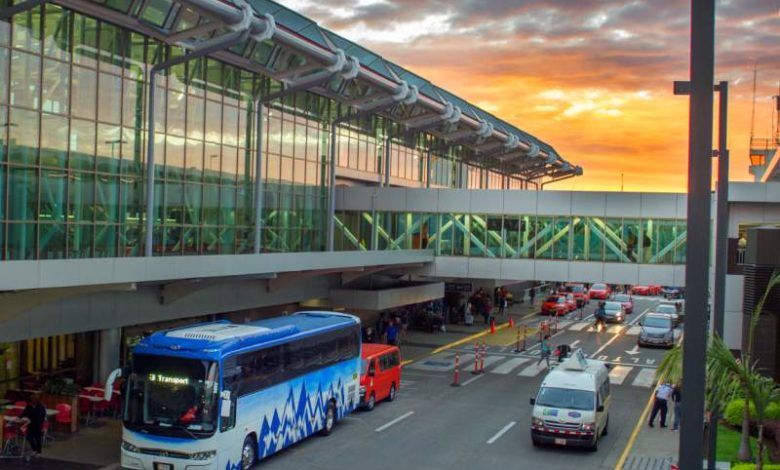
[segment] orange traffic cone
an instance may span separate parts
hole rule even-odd
[[[510,328],[514,327],[514,321],[513,317],[510,316],[509,319],[509,326]]]
[[[496,330],[495,329],[495,320],[493,319],[491,319],[490,324],[490,334],[494,334]]]

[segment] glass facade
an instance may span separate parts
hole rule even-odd
[[[0,22],[0,216],[0,259],[48,259],[141,256],[144,241],[148,76],[153,65],[184,52],[141,34],[47,3]],[[257,98],[280,87],[276,81],[205,57],[174,66],[157,76],[155,94],[155,182],[153,252],[156,256],[253,253]],[[264,182],[262,252],[316,251],[325,249],[326,229],[329,122],[347,110],[334,101],[305,91],[264,107]],[[490,188],[522,188],[526,183],[458,160],[456,148],[428,155],[427,149],[441,144],[427,134],[389,139],[390,173],[395,183],[412,186],[430,185],[445,187]],[[378,116],[338,128],[337,166],[375,176],[384,173],[386,136],[402,136],[396,125]],[[171,7],[168,2],[145,2],[141,16],[148,23],[162,25]],[[270,46],[256,46],[255,54],[270,54]],[[109,2],[109,7],[122,10],[130,4]]]
[[[433,249],[436,255],[526,259],[658,264],[685,264],[686,234],[686,220],[607,218],[596,217],[465,214],[448,213],[443,214],[345,211],[338,213],[336,248],[340,250],[356,250]]]

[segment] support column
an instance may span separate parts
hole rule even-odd
[[[328,194],[327,247],[327,251],[334,251],[335,235],[335,192],[336,166],[337,162],[336,147],[336,131],[338,126],[338,122],[334,121],[331,126],[330,133],[330,150],[328,186]]]
[[[426,177],[425,175],[426,181],[426,188],[430,188],[431,186],[431,173],[432,175],[431,165],[432,151],[430,148],[427,150],[426,157]]]
[[[390,182],[391,160],[391,155],[390,148],[391,140],[389,136],[385,137],[384,152],[385,156],[384,181],[384,187],[390,187]]]
[[[110,328],[112,329],[101,330],[96,336],[99,342],[96,361],[97,365],[96,378],[98,383],[104,383],[110,373],[120,366],[121,343],[122,333],[121,328]]]
[[[711,171],[712,144],[715,11],[715,0],[692,0],[691,19],[691,30],[689,132],[688,196],[687,212],[688,246],[686,262],[686,320],[684,326],[683,370],[685,370],[682,387],[686,394],[686,401],[682,414],[679,448],[679,463],[682,470],[701,469],[703,460],[704,409],[707,332],[707,315],[710,253]]]

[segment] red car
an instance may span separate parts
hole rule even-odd
[[[382,400],[393,401],[400,386],[401,376],[401,360],[399,347],[381,344],[362,343],[362,367],[360,381],[360,406],[369,411],[372,410],[377,402]]]
[[[648,296],[652,296],[659,295],[661,291],[661,286],[653,285],[636,285],[631,288],[631,293],[634,295]]]
[[[628,294],[619,293],[612,296],[612,300],[621,303],[624,309],[626,314],[631,314],[633,311],[633,301],[632,296]]]
[[[601,283],[596,283],[591,286],[588,294],[590,299],[606,300],[610,297],[611,293],[611,289],[607,284]]]
[[[547,297],[542,304],[541,310],[541,314],[548,315],[555,315],[557,316],[564,315],[572,311],[576,310],[577,307],[576,302],[573,297],[569,298],[563,295],[553,295]]]
[[[567,295],[571,294],[574,298],[576,302],[576,307],[578,308],[588,303],[590,298],[586,289],[583,284],[570,283],[563,286],[559,289],[558,294],[561,295]]]

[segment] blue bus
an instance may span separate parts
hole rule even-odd
[[[328,312],[301,312],[296,314],[244,324],[223,321],[200,324],[154,333],[134,347],[131,363],[124,372],[115,371],[109,382],[120,374],[126,376],[121,463],[123,468],[156,470],[213,469],[226,470],[249,469],[256,462],[315,433],[330,434],[336,422],[358,407],[361,339],[359,319],[351,315]]]

